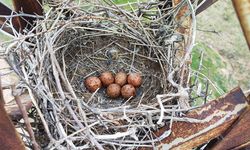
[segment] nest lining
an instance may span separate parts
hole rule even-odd
[[[66,66],[66,70],[71,84],[78,97],[84,97],[89,103],[93,107],[99,107],[99,106],[107,108],[120,106],[124,101],[123,97],[115,100],[108,98],[105,93],[105,88],[100,89],[97,93],[94,94],[92,100],[87,100],[93,95],[85,88],[84,81],[88,76],[92,75],[99,76],[100,73],[107,70],[116,73],[120,71],[128,72],[140,72],[143,76],[143,84],[137,90],[137,96],[129,101],[130,104],[134,103],[138,105],[139,102],[143,104],[148,104],[156,101],[155,99],[155,95],[165,93],[167,89],[161,81],[165,74],[167,68],[161,68],[158,62],[158,58],[155,56],[149,56],[155,54],[149,54],[150,52],[145,46],[135,45],[129,44],[138,42],[134,40],[124,39],[120,38],[115,35],[110,35],[106,36],[102,36],[93,38],[87,38],[88,40],[80,38],[74,42],[65,47],[63,52]],[[81,43],[81,45],[77,45],[77,41],[87,41],[85,44]],[[81,35],[82,35],[81,31],[75,31]],[[75,36],[73,32],[72,37]],[[163,61],[162,61],[162,63],[168,63]],[[92,33],[96,35],[96,32]]]
[[[176,6],[167,8],[168,14],[159,8],[165,5],[164,2],[137,3],[120,7],[113,4],[108,4],[102,5],[92,4],[89,11],[78,9],[70,11],[71,15],[68,15],[68,5],[62,4],[58,9],[52,10],[46,14],[44,20],[40,20],[34,28],[38,32],[34,36],[31,32],[26,38],[29,42],[20,40],[8,48],[8,60],[19,60],[13,65],[16,71],[26,83],[36,97],[36,108],[49,138],[47,148],[69,147],[73,149],[79,149],[96,147],[100,149],[105,148],[117,149],[121,148],[152,147],[167,135],[156,138],[154,131],[168,123],[172,115],[178,115],[178,109],[184,110],[179,101],[188,101],[187,84],[179,85],[183,80],[183,70],[185,59],[183,50],[186,45],[186,36],[176,31],[185,17],[177,22],[174,18],[181,8],[186,7],[188,3],[183,1]],[[118,99],[109,99],[105,94],[105,88],[93,93],[89,93],[84,86],[84,79],[91,75],[97,75],[106,69],[115,73],[119,71],[132,72],[140,72],[143,76],[143,84],[137,91],[136,97],[130,100]],[[131,11],[122,8],[130,6]]]

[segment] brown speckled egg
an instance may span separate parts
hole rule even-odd
[[[136,94],[136,90],[134,86],[130,84],[127,84],[123,86],[121,90],[121,93],[123,97],[127,99],[131,97],[131,96],[135,96]]]
[[[127,78],[128,83],[134,86],[135,87],[139,87],[142,83],[142,79],[140,74],[138,73],[132,73],[128,75],[128,80]]]
[[[87,89],[91,92],[95,92],[98,88],[101,88],[102,84],[99,78],[97,77],[92,76],[88,77],[85,81],[85,85]]]
[[[121,88],[120,85],[116,84],[110,84],[107,88],[107,95],[111,98],[115,98],[119,97],[121,92]]]
[[[121,86],[125,85],[127,82],[127,74],[123,72],[118,72],[115,77],[115,83],[120,85]]]
[[[100,77],[99,77],[104,87],[105,85],[106,87],[115,82],[113,81],[115,80],[112,73],[108,71],[101,73]]]

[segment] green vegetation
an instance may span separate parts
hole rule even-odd
[[[0,0],[0,2],[2,2],[3,3],[11,8],[13,8],[12,3],[12,1],[10,0]]]
[[[205,45],[211,47],[214,51],[218,52],[227,63],[227,65],[234,69],[226,70],[231,77],[235,82],[232,86],[232,83],[228,83],[229,90],[239,85],[243,90],[248,90],[250,87],[250,82],[249,78],[250,70],[250,65],[249,61],[250,55],[248,48],[237,17],[232,5],[232,1],[228,0],[223,1],[218,1],[208,9],[197,16],[197,25],[198,29],[197,34],[197,39],[196,37],[197,42],[201,42]]]
[[[191,67],[194,71],[194,75],[196,71],[198,71],[197,76],[198,74],[198,83],[201,83],[203,91],[203,93],[206,88],[206,84],[209,80],[211,81],[209,85],[208,91],[209,95],[208,94],[208,99],[213,99],[220,96],[225,93],[227,92],[235,86],[236,82],[230,75],[230,66],[221,56],[218,52],[210,48],[205,44],[200,42],[194,47],[192,55],[192,63]],[[194,105],[199,105],[203,102],[202,99],[197,99],[194,103]],[[191,80],[193,84],[194,82],[195,76],[194,78],[193,76]],[[201,53],[203,53],[203,57],[201,62]],[[201,68],[200,70],[198,69],[201,64]]]
[[[149,0],[113,0],[114,3],[118,5],[129,3],[131,3],[131,4],[132,5],[127,5],[122,8],[128,10],[130,11],[133,11],[138,8],[136,7],[138,6],[134,6],[132,3],[141,2],[146,2]]]
[[[11,37],[6,35],[0,31],[0,44],[1,42],[2,41],[6,41],[11,40]]]
[[[114,3],[119,4],[124,4],[130,2],[137,2],[137,0],[113,0]]]
[[[9,38],[8,36],[4,34],[0,31],[0,42],[3,41],[10,40],[10,36]],[[12,1],[10,0],[0,0],[0,2],[1,2],[10,7],[11,8],[13,8],[12,3]]]
[[[192,66],[191,66],[193,70],[198,70],[200,62],[200,54],[203,50],[204,55],[203,53],[202,67],[200,71],[200,73],[201,73],[207,76],[210,80],[214,81],[217,86],[224,92],[227,92],[229,87],[232,87],[227,83],[231,82],[231,78],[230,81],[223,70],[228,69],[227,63],[225,62],[218,52],[213,50],[203,43],[199,43],[194,47],[192,55]]]

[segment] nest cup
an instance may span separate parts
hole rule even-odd
[[[155,95],[157,94],[164,93],[164,88],[166,89],[165,85],[160,86],[161,80],[164,76],[165,72],[162,72],[160,64],[157,57],[147,46],[143,46],[135,39],[124,37],[116,33],[107,33],[104,31],[99,32],[90,30],[86,31],[80,30],[74,31],[70,29],[64,33],[66,36],[62,38],[62,45],[69,43],[63,50],[58,52],[59,55],[64,54],[60,57],[65,61],[59,60],[60,66],[63,66],[62,62],[65,62],[65,70],[72,86],[78,98],[85,97],[83,98],[91,107],[100,108],[107,108],[118,107],[127,101],[121,97],[117,99],[110,99],[106,94],[106,88],[102,88],[94,94],[90,93],[84,84],[84,80],[89,76],[98,76],[105,71],[111,71],[114,75],[120,71],[127,73],[137,72],[141,74],[143,79],[142,85],[137,90],[135,97],[128,101],[128,104],[136,106],[140,103],[145,104],[151,103],[155,101]],[[75,37],[73,42],[71,37]],[[86,35],[84,38],[80,35]]]
[[[64,4],[57,6],[61,9],[55,9],[48,12],[43,20],[39,20],[34,28],[37,34],[31,34],[24,37],[26,41],[22,39],[8,47],[8,60],[18,74],[36,98],[35,105],[38,113],[36,117],[40,118],[48,138],[44,146],[48,148],[61,148],[69,147],[73,149],[94,148],[104,148],[115,149],[121,147],[153,147],[160,140],[153,135],[156,130],[170,120],[166,118],[161,118],[161,107],[171,108],[177,106],[179,98],[171,97],[161,102],[156,98],[158,94],[176,93],[179,89],[170,82],[180,83],[181,78],[181,71],[175,69],[183,63],[185,42],[186,36],[178,30],[185,20],[190,19],[188,16],[178,20],[176,16],[180,10],[188,11],[186,2],[182,1],[174,6],[172,3],[159,1],[153,2],[135,3],[118,6],[110,2],[103,4],[87,4],[81,7],[89,10],[77,8],[69,11],[70,5]],[[105,71],[110,71],[114,73],[121,71],[128,73],[137,72],[142,75],[143,83],[136,91],[136,96],[129,100],[121,98],[113,99],[108,98],[104,87],[91,94],[84,85],[84,80],[89,76],[98,76]],[[167,117],[172,113],[164,113]],[[159,124],[159,117],[163,120]]]

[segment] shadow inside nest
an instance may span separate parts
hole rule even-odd
[[[97,33],[95,32],[85,37],[80,36],[87,34],[84,30],[74,31],[70,30],[65,32],[61,39],[63,39],[61,45],[66,45],[62,50],[58,52],[59,58],[61,57],[61,66],[65,67],[69,81],[77,95],[79,99],[84,100],[90,107],[97,108],[107,108],[118,107],[125,104],[136,107],[140,104],[147,104],[147,105],[156,103],[155,95],[160,94],[167,92],[167,82],[162,81],[162,79],[166,79],[167,67],[168,69],[167,62],[160,53],[152,50],[149,46],[138,43],[136,40],[127,38],[120,37],[116,35],[106,35],[103,33]],[[85,86],[84,82],[87,77],[92,76],[98,76],[105,71],[110,71],[115,74],[120,71],[123,71],[127,73],[138,72],[142,74],[143,82],[141,86],[136,89],[136,96],[128,100],[121,97],[114,99],[109,98],[106,93],[106,88],[101,88],[93,95]],[[163,49],[160,46],[159,49]]]

